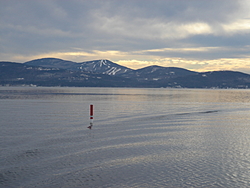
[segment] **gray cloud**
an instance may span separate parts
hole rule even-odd
[[[250,3],[246,0],[237,1],[233,0],[188,0],[129,0],[125,1],[115,0],[95,0],[91,1],[85,0],[53,0],[49,1],[39,0],[7,0],[0,0],[0,50],[1,60],[13,60],[14,55],[17,61],[19,56],[21,61],[37,55],[70,52],[84,52],[85,55],[81,56],[82,60],[93,57],[85,54],[96,51],[114,51],[130,53],[132,56],[136,51],[149,50],[141,55],[153,56],[161,58],[213,59],[220,58],[235,58],[246,57],[249,52],[248,44],[250,33]],[[217,47],[217,50],[208,50],[204,51],[190,50],[177,50],[185,48],[203,48],[206,47]],[[157,52],[150,51],[153,49],[162,49],[165,48],[174,48],[173,50]],[[129,54],[127,59],[131,58]]]

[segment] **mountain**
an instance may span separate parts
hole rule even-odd
[[[6,62],[0,62],[0,85],[27,85],[50,86],[77,86],[82,87],[86,86],[91,87],[163,87],[186,88],[250,88],[250,75],[244,73],[233,71],[220,71],[200,72],[196,72],[181,68],[173,67],[150,66],[135,70],[130,69],[107,60],[96,60],[79,63],[53,58],[45,58],[34,60],[24,63]]]
[[[136,70],[127,72],[122,74],[123,77],[127,77],[129,78],[134,77],[132,78],[137,78],[137,80],[153,80],[170,79],[172,78],[198,74],[197,72],[191,71],[186,69],[174,67],[164,67],[153,65],[154,66],[150,66]]]
[[[75,71],[79,70],[87,72],[97,73],[111,75],[119,75],[133,70],[120,65],[119,65],[108,60],[100,60],[88,61],[80,63],[73,62],[71,61],[67,61],[55,58],[44,58],[42,59],[38,59],[26,62],[25,64],[34,66],[38,66],[52,68],[58,68],[71,70]]]
[[[81,63],[77,67],[77,69],[86,71],[91,72],[106,74],[111,75],[119,75],[123,74],[127,72],[131,72],[133,70],[126,67],[119,65],[108,60],[95,60],[93,61],[89,61]]]
[[[9,62],[0,62],[0,85],[26,85],[49,86],[68,86],[91,87],[130,87],[136,86],[133,80],[126,78],[111,76],[106,74],[102,74],[92,73],[80,71],[74,71],[65,69],[61,69],[54,67],[49,67],[33,66],[26,64],[17,63]]]
[[[74,66],[75,67],[76,67],[76,63],[71,61],[66,61],[61,59],[53,58],[41,58],[43,59],[38,59],[30,61],[29,61],[25,63],[24,64],[32,66],[36,66],[52,68],[64,69],[68,69],[72,70]]]
[[[179,84],[183,87],[192,88],[215,88],[213,87],[222,88],[250,88],[250,75],[248,74],[243,73],[235,71],[209,71],[211,72],[207,72],[199,73],[194,75],[190,75],[183,77],[178,77],[172,80],[175,82],[175,86]]]

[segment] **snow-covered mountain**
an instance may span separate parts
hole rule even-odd
[[[76,71],[78,70],[83,71],[89,72],[96,73],[111,75],[120,75],[127,72],[132,71],[132,69],[119,65],[108,60],[98,60],[88,61],[80,63],[78,63],[70,61],[66,61],[61,59],[53,58],[41,58],[43,59],[38,59],[26,62],[25,64],[33,66],[37,66],[53,68],[66,69]]]
[[[131,72],[133,70],[126,67],[119,65],[108,60],[96,60],[92,61],[89,61],[81,63],[78,64],[77,69],[82,70],[89,72],[102,73],[102,74],[115,75],[119,75],[123,74],[127,72]]]

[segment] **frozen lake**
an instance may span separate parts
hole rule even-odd
[[[69,188],[74,187],[112,187],[116,188],[147,187],[250,187],[250,90],[171,89],[101,88],[13,87],[0,87],[0,124],[1,128],[0,137],[1,141],[0,160],[0,187],[23,187],[27,188],[40,187],[54,188],[59,187]],[[89,104],[94,104],[94,124],[92,130],[88,130],[89,122]]]

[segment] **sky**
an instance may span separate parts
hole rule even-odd
[[[133,69],[137,69],[152,65],[157,65],[167,67],[179,67],[201,72],[205,71],[228,70],[240,71],[250,74],[250,0],[244,0],[0,0],[0,61],[9,61],[21,63],[35,59],[52,57],[77,62],[81,62],[102,59],[107,59],[119,64]]]

